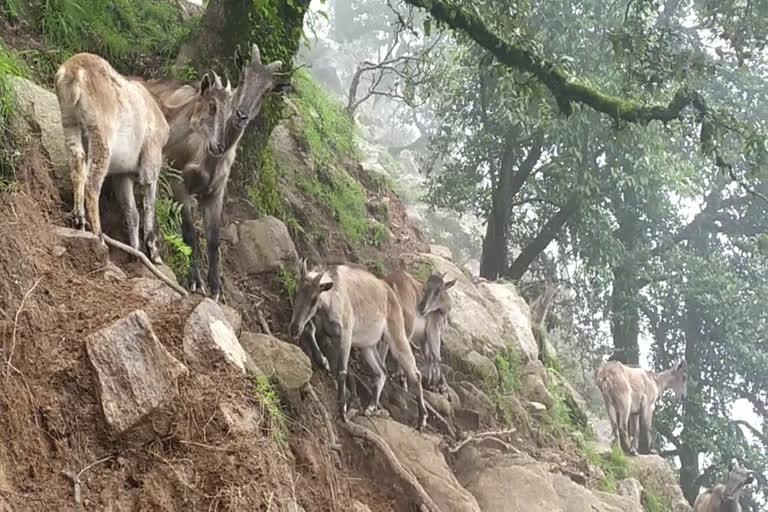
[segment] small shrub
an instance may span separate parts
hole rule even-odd
[[[371,225],[370,232],[370,244],[374,247],[379,248],[383,245],[390,241],[391,237],[390,231],[387,227],[380,223],[376,222]]]
[[[645,489],[642,496],[642,503],[643,509],[647,512],[668,512],[671,508],[666,499],[651,490]]]
[[[268,377],[260,376],[262,377],[251,377],[251,390],[255,399],[259,402],[262,412],[268,423],[267,428],[269,433],[280,447],[285,451],[289,450],[287,436],[288,418],[281,409],[280,402],[277,392]]]
[[[499,376],[499,389],[504,393],[517,393],[520,389],[522,377],[522,367],[518,351],[514,346],[510,345],[504,350],[502,350],[497,353],[494,360]]]
[[[192,248],[186,244],[181,236],[181,205],[175,201],[166,197],[158,197],[156,204],[156,216],[159,229],[162,239],[167,247],[164,256],[165,263],[172,269],[179,280],[183,279],[188,274],[191,262]]]
[[[366,266],[370,272],[380,279],[382,279],[387,276],[388,272],[386,265],[381,261],[375,261],[367,262]]]
[[[10,128],[10,123],[16,109],[17,99],[10,84],[10,76],[24,76],[23,67],[15,54],[0,44],[0,186],[6,189],[15,185],[15,161],[18,155],[15,147],[13,134]]]
[[[281,266],[278,272],[278,277],[282,283],[285,292],[288,297],[292,305],[294,302],[297,284],[297,277],[295,272],[291,269]]]
[[[431,261],[424,261],[411,268],[409,271],[414,278],[418,281],[423,283],[427,280],[430,275],[436,272],[436,269],[434,265]]]
[[[597,485],[598,489],[604,492],[616,493],[618,482],[630,477],[629,460],[619,447],[614,446],[611,453],[607,456],[599,455],[591,444],[586,444],[583,448],[585,457],[591,464],[600,468],[603,472],[605,476]]]

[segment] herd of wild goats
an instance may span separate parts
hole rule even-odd
[[[208,293],[217,301],[220,294],[219,230],[225,189],[239,143],[249,122],[257,116],[268,96],[283,92],[288,81],[277,81],[281,61],[263,65],[257,45],[252,46],[250,64],[239,53],[234,57],[240,74],[238,85],[234,90],[213,71],[206,72],[198,83],[188,84],[172,79],[146,79],[122,76],[104,58],[88,53],[76,54],[61,65],[55,76],[55,90],[60,107],[65,144],[70,155],[74,203],[72,220],[76,228],[85,229],[87,224],[96,235],[102,236],[98,199],[106,176],[111,176],[119,203],[124,211],[131,249],[145,252],[154,263],[161,263],[155,224],[155,205],[159,177],[163,162],[181,171],[182,179],[172,185],[174,196],[182,205],[182,236],[193,252],[187,287],[206,293],[199,269],[200,248],[192,211],[194,197],[201,206],[208,248]],[[327,370],[331,369],[316,340],[319,333],[338,347],[337,375],[339,415],[347,419],[346,378],[351,347],[357,348],[375,375],[375,391],[365,414],[378,410],[380,396],[387,378],[386,359],[390,350],[397,364],[399,380],[406,389],[408,380],[416,386],[418,405],[418,429],[425,427],[428,415],[422,389],[422,378],[410,344],[422,351],[426,365],[425,387],[443,392],[446,386],[441,370],[441,338],[452,306],[448,291],[457,281],[444,281],[445,274],[432,274],[423,286],[407,273],[398,270],[382,280],[357,265],[326,265],[310,270],[302,259],[289,333],[295,340],[308,339],[313,360]],[[656,401],[666,389],[673,389],[678,397],[685,399],[688,373],[685,361],[666,371],[655,374],[611,360],[599,369],[595,380],[603,396],[615,439],[627,454],[651,453],[651,426]],[[719,485],[697,497],[694,512],[739,511],[738,498],[744,486],[753,481],[753,474],[734,462],[726,485]],[[134,180],[143,187],[143,248],[140,243],[139,214],[134,196]]]

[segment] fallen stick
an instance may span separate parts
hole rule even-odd
[[[75,475],[73,472],[62,470],[61,474],[69,478],[73,484],[73,497],[75,504],[75,510],[81,510],[81,488],[80,477],[87,471],[97,465],[110,460],[114,457],[110,455],[94,462],[88,465]]]
[[[12,363],[12,359],[14,354],[17,336],[17,332],[19,316],[23,309],[26,301],[31,294],[43,278],[41,276],[28,290],[23,297],[15,315],[12,335],[11,345],[6,363],[7,364],[6,371],[6,382],[8,378],[8,369],[12,368],[20,374],[22,373],[14,367]]]
[[[109,245],[125,252],[140,259],[140,260],[155,276],[167,285],[179,293],[184,297],[188,296],[188,291],[170,279],[157,268],[149,259],[145,254],[121,242],[115,240],[103,233],[102,232],[101,238]]]
[[[455,446],[448,449],[449,453],[455,454],[470,442],[478,442],[487,439],[491,439],[500,443],[507,449],[519,452],[515,447],[499,439],[499,436],[509,435],[517,431],[516,429],[512,428],[504,431],[492,431],[475,434],[468,437],[460,442]]]
[[[343,427],[354,437],[366,440],[372,443],[382,452],[390,466],[399,477],[412,488],[421,501],[421,507],[426,506],[430,512],[440,512],[439,508],[415,477],[403,466],[387,444],[380,436],[361,426],[352,422],[343,422]]]

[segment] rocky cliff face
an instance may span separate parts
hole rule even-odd
[[[0,209],[7,222],[0,226],[0,330],[3,334],[4,377],[0,383],[0,510],[215,510],[405,510],[510,512],[553,511],[640,511],[651,496],[661,495],[674,510],[684,510],[671,469],[659,457],[636,458],[619,481],[610,482],[602,463],[613,455],[586,455],[591,451],[581,397],[552,369],[539,362],[539,348],[531,328],[529,308],[512,283],[476,281],[452,261],[450,251],[428,245],[408,221],[396,195],[379,187],[363,187],[368,206],[387,199],[390,214],[381,219],[394,241],[354,252],[376,272],[375,262],[404,266],[422,279],[434,269],[458,281],[450,291],[454,305],[441,352],[449,388],[445,394],[426,393],[432,411],[426,433],[415,431],[415,398],[389,380],[383,402],[391,417],[356,417],[347,426],[335,420],[333,380],[284,335],[290,311],[290,281],[299,253],[327,249],[347,240],[321,240],[310,249],[311,237],[294,240],[296,231],[276,217],[243,217],[238,190],[230,190],[228,239],[223,249],[228,283],[225,306],[197,296],[183,297],[104,249],[95,238],[64,228],[59,202],[69,188],[55,99],[48,90],[17,80],[21,109],[15,125],[30,162],[48,162],[30,170],[21,192],[0,194]],[[271,149],[279,166],[294,178],[325,172],[308,149],[299,112],[273,132]],[[355,160],[337,163],[362,182],[370,178]],[[295,202],[302,202],[302,190],[283,177],[281,188]],[[365,369],[354,363],[360,401],[365,402]],[[345,231],[337,226],[331,235],[344,238]]]

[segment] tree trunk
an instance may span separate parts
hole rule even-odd
[[[349,117],[354,119],[354,113],[358,105],[357,100],[357,93],[360,82],[361,77],[364,69],[363,65],[359,65],[354,74],[350,83],[348,95],[348,99],[346,109],[347,113]]]
[[[488,219],[485,238],[484,236],[480,268],[480,276],[486,279],[495,280],[502,274],[506,267],[508,249],[506,223],[503,213],[499,208],[493,208]]]
[[[639,365],[639,313],[636,301],[637,296],[640,290],[637,275],[637,270],[632,263],[626,263],[613,270],[614,277],[611,303],[612,313],[611,322],[614,347],[614,355],[610,358],[626,364]]]
[[[534,239],[526,246],[507,270],[504,275],[513,280],[519,280],[525,273],[531,264],[549,245],[554,240],[571,217],[577,212],[581,202],[581,195],[578,193],[573,193],[566,203],[553,217],[548,220]]]

